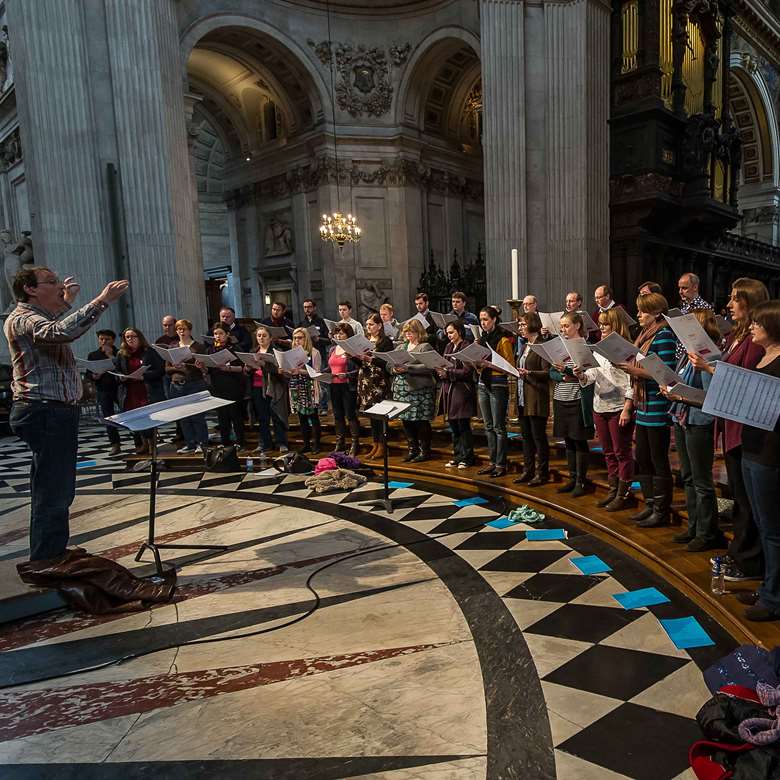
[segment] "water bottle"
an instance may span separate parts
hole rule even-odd
[[[252,473],[254,469],[253,459],[251,457],[247,457],[245,463],[246,472],[248,473]]]
[[[711,592],[716,595],[723,595],[726,593],[724,577],[724,573],[721,556],[716,556],[713,561],[711,575]]]

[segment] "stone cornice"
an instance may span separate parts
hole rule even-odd
[[[764,50],[768,57],[776,62],[780,62],[780,22],[768,8],[759,0],[733,0],[733,7],[736,12],[734,23],[735,27],[743,37]]]

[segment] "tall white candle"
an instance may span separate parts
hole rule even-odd
[[[519,277],[518,254],[518,249],[511,249],[511,257],[512,289],[512,299],[517,300],[519,297]]]

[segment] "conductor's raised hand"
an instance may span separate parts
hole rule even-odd
[[[75,277],[69,276],[63,281],[64,293],[64,299],[66,303],[70,305],[74,302],[79,293],[81,288],[80,284],[76,281]]]
[[[98,295],[96,301],[108,304],[116,300],[125,293],[129,286],[129,282],[126,280],[117,280],[108,283],[100,294]]]

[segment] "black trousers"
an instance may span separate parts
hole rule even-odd
[[[669,453],[671,437],[671,428],[667,426],[652,427],[650,426],[636,425],[635,434],[635,450],[636,472],[637,476],[649,476],[672,479],[672,473],[669,458]]]
[[[524,461],[527,466],[534,457],[538,456],[540,464],[549,464],[549,443],[546,434],[547,418],[540,416],[520,416],[520,425],[522,433],[522,444]]]
[[[222,445],[229,445],[231,442],[231,426],[235,435],[236,443],[240,445],[244,445],[245,439],[243,401],[236,401],[228,405],[217,408],[217,412],[219,433]]]
[[[117,401],[116,396],[109,393],[102,393],[98,390],[97,395],[97,404],[102,418],[109,417],[116,413]],[[119,429],[107,424],[106,429],[109,441],[112,445],[120,443],[120,438]]]
[[[348,383],[332,383],[330,386],[332,408],[335,420],[341,422],[345,420],[357,420],[357,391],[350,388]]]
[[[744,481],[742,469],[742,450],[741,445],[725,453],[724,458],[727,474],[729,490],[734,503],[732,515],[734,537],[728,549],[728,554],[736,561],[739,568],[746,574],[756,577],[763,576],[764,562],[760,536],[752,512]]]

